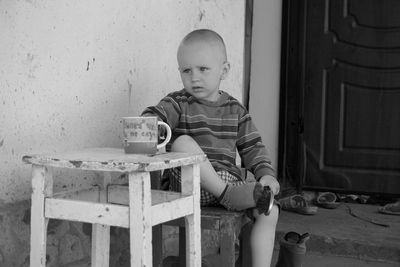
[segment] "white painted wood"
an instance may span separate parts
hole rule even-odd
[[[151,210],[152,226],[169,221],[186,216],[188,214],[193,214],[193,196],[185,196],[180,193],[167,191],[151,190],[151,194],[152,202]],[[129,200],[128,195],[128,187],[119,185],[113,185],[109,187],[108,194],[108,202],[111,203],[123,205],[128,205]]]
[[[92,236],[91,259],[91,267],[109,267],[109,258],[110,236],[110,226],[101,224],[93,224],[92,231]]]
[[[129,214],[130,218],[130,242],[131,266],[152,266],[152,233],[151,210],[151,197],[150,176],[150,172],[131,172],[129,175],[129,204],[130,210]]]
[[[186,216],[187,234],[187,266],[200,266],[201,258],[200,235],[200,176],[198,163],[205,160],[205,155],[198,154],[172,153],[158,154],[151,157],[144,155],[125,154],[122,149],[99,148],[77,152],[53,155],[42,155],[24,156],[23,161],[33,164],[32,179],[32,191],[31,260],[31,267],[45,267],[46,231],[48,218],[93,223],[92,250],[92,266],[101,267],[108,267],[109,257],[109,225],[120,227],[130,228],[131,256],[131,266],[152,266],[152,226],[167,221]],[[96,188],[71,192],[64,192],[52,197],[52,177],[48,166],[105,172],[103,181],[99,183],[100,190]],[[150,190],[150,171],[161,169],[182,166],[182,193]],[[111,181],[111,172],[123,172],[128,173],[129,189],[119,187],[106,189]],[[109,201],[122,201],[126,206],[104,203]],[[122,196],[113,199],[118,193],[125,192]]]
[[[90,188],[84,189],[78,189],[66,191],[55,193],[53,194],[52,198],[69,199],[87,201],[93,202],[97,202],[99,198],[99,195],[100,187],[95,185]]]
[[[201,235],[200,196],[200,171],[199,164],[195,164],[191,166],[186,166],[182,167],[182,194],[193,194],[193,210],[192,214],[185,217],[186,243],[186,266],[192,266],[201,267]]]
[[[108,188],[108,203],[111,203],[125,205],[129,205],[129,186],[127,185],[110,185]],[[155,205],[160,203],[172,201],[182,197],[184,196],[181,193],[177,192],[157,190],[151,190],[151,201],[152,205]]]
[[[91,267],[109,267],[110,239],[110,226],[96,223],[92,225],[92,235],[91,258]],[[99,193],[99,203],[107,203],[107,188],[111,181],[111,172],[104,172],[102,177],[100,178],[99,185],[101,189]]]
[[[184,166],[204,161],[206,157],[204,154],[195,154],[175,152],[164,153],[160,153],[150,157],[144,154],[126,154],[123,149],[115,148],[92,148],[74,152],[51,154],[43,154],[27,155],[23,156],[23,161],[28,163],[63,168],[68,168],[98,171],[127,172],[138,171],[153,171],[176,167],[180,166]]]
[[[101,188],[103,193],[100,200],[102,202],[106,202],[107,200],[107,189],[109,185],[110,185],[112,181],[112,177],[110,172],[102,172],[102,177],[99,178],[99,185]]]
[[[45,200],[45,217],[64,220],[92,223],[97,223],[101,224],[127,228],[129,227],[129,211],[128,207],[117,205],[102,203],[97,203],[64,199],[55,199],[49,198]]]
[[[153,226],[158,224],[180,218],[193,213],[193,196],[187,196],[177,200],[169,202],[162,203],[152,206],[152,224]]]
[[[129,228],[129,207],[120,205],[96,203],[66,199],[46,199],[45,201],[46,205],[45,210],[46,217],[50,218],[91,223],[96,223],[127,228]],[[155,225],[182,217],[193,212],[193,196],[187,196],[169,202],[156,204],[150,207],[152,220],[151,221],[152,226]]]
[[[46,250],[47,228],[48,220],[45,216],[44,212],[45,198],[47,196],[51,196],[53,188],[53,183],[51,170],[46,167],[37,165],[32,165],[32,190],[31,219],[31,237],[30,244],[31,248],[30,253],[30,267],[45,267],[46,263]]]

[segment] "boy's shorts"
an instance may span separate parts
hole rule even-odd
[[[180,168],[172,168],[167,171],[167,177],[164,178],[169,180],[169,186],[164,188],[172,191],[176,191],[180,192],[181,188],[181,173]],[[218,206],[220,205],[216,197],[207,191],[200,189],[200,206]],[[240,180],[235,176],[226,171],[217,171],[218,176],[226,183],[234,185],[239,185],[245,183],[244,181]]]

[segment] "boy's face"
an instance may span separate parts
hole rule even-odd
[[[182,44],[178,50],[178,63],[182,81],[186,91],[198,99],[210,101],[217,101],[219,97],[219,87],[221,80],[225,78],[229,70],[229,64],[226,60],[220,46],[211,43],[201,42],[193,42],[188,44]]]

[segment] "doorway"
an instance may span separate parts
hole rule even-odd
[[[400,1],[394,0],[306,0],[302,1],[286,0],[283,5],[283,32],[281,93],[280,136],[279,172],[285,183],[304,189],[326,190],[340,192],[371,194],[400,195],[400,16]]]

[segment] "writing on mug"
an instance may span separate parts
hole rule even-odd
[[[152,139],[156,138],[156,132],[152,131],[132,131],[128,133],[129,137],[135,137],[133,138],[141,137],[145,138],[147,140],[154,140]]]
[[[145,119],[140,122],[125,122],[124,124],[124,128],[129,129],[135,129],[139,130],[146,129],[150,131],[155,131],[157,126],[157,124],[150,123],[146,123]]]

